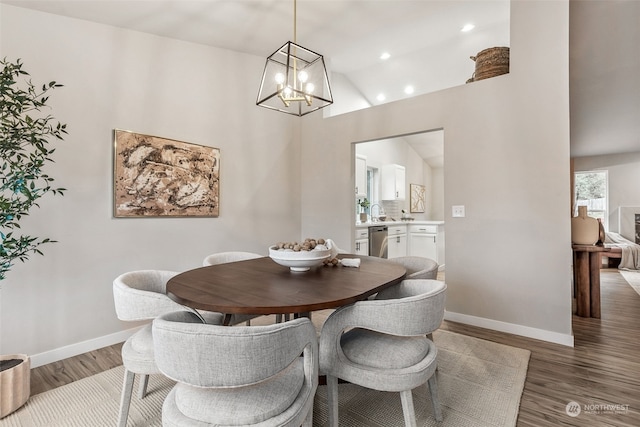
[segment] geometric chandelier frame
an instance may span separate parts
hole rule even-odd
[[[333,103],[331,90],[323,56],[296,44],[296,17],[297,11],[296,0],[294,0],[293,17],[293,42],[289,41],[267,58],[256,103],[259,106],[299,116],[303,116]]]
[[[302,116],[332,104],[333,100],[323,56],[289,41],[267,58],[257,100],[257,105],[294,115]]]

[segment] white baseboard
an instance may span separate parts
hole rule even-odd
[[[572,347],[574,346],[574,336],[514,324],[447,311],[445,314],[445,319],[451,321],[532,338]],[[131,329],[62,347],[42,353],[36,354],[31,356],[31,367],[34,368],[115,344],[124,341],[140,329],[142,327],[137,327]]]
[[[457,313],[447,311],[445,314],[445,319],[451,321],[512,334],[554,343],[572,347],[574,347],[574,336],[530,327],[489,319],[483,318]]]
[[[122,342],[138,331],[142,327],[137,327],[131,329],[104,336],[76,343],[45,352],[30,356],[31,360],[31,367],[34,368],[61,360],[98,349]]]

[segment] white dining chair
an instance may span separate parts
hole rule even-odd
[[[318,355],[316,331],[309,319],[303,318],[282,323],[263,326],[244,326],[230,327],[200,323],[192,313],[183,311],[162,315],[153,322],[154,345],[158,367],[166,376],[178,382],[164,400],[162,412],[163,426],[219,426],[312,427],[314,398],[318,383]]]
[[[140,270],[125,273],[117,277],[113,282],[113,294],[116,314],[119,319],[125,321],[150,321],[160,315],[178,310],[186,310],[184,307],[170,299],[166,294],[166,284],[168,280],[175,276],[178,272],[158,270]],[[152,323],[148,323],[126,340],[122,348],[122,359],[125,370],[118,420],[118,427],[126,427],[135,377],[140,374],[138,398],[143,399],[146,395],[149,376],[160,372],[156,365],[153,348]],[[199,312],[198,317],[206,322],[221,323],[223,319],[222,313]]]
[[[205,257],[203,261],[203,266],[208,266],[239,261],[258,258],[262,257],[264,256],[254,253],[250,252],[238,251],[227,251],[225,252],[214,253]]]
[[[329,412],[329,426],[339,427],[338,400],[338,380],[342,379],[354,384],[379,391],[400,392],[405,426],[416,426],[412,389],[428,382],[435,420],[442,421],[442,414],[438,399],[436,378],[437,348],[426,336],[438,328],[443,320],[446,286],[443,281],[423,280],[405,280],[399,284],[379,292],[375,300],[365,300],[339,308],[328,317],[322,328],[320,338],[320,373],[326,375]]]
[[[403,265],[407,271],[406,279],[437,279],[437,276],[439,265],[435,260],[425,257],[415,256],[404,256],[389,259],[389,261]]]
[[[203,267],[241,261],[246,260],[260,258],[264,256],[256,253],[241,251],[226,251],[211,254],[205,257],[203,261]],[[251,320],[261,315],[235,315],[234,323],[245,322],[247,326],[250,326]],[[281,320],[281,315],[276,315],[276,321],[278,324]]]

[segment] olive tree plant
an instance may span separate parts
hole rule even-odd
[[[20,221],[34,206],[39,207],[38,200],[49,192],[62,195],[65,189],[52,186],[54,179],[44,172],[46,164],[53,161],[52,156],[55,150],[52,146],[53,140],[63,140],[63,135],[67,133],[66,124],[62,124],[46,112],[50,91],[63,86],[53,81],[38,87],[33,84],[20,59],[12,62],[5,58],[0,61],[2,67],[0,85],[0,153],[2,161],[0,172],[0,282],[4,279],[16,260],[25,261],[34,253],[42,254],[39,248],[43,244],[55,241],[48,238],[21,234]]]

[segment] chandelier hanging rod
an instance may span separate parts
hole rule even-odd
[[[258,94],[257,105],[300,116],[324,107],[333,103],[328,77],[322,56],[297,44],[297,0],[293,0],[293,42],[288,42],[270,56],[267,59],[260,89]]]

